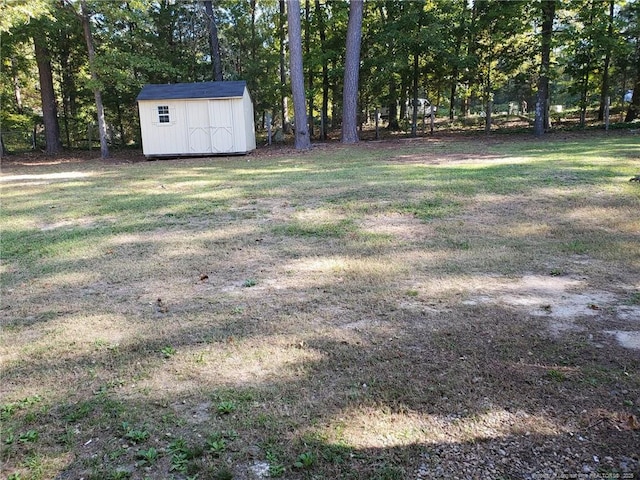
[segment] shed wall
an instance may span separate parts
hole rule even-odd
[[[253,112],[253,106],[248,92],[245,88],[243,97],[213,99],[139,100],[140,121],[144,156],[221,154],[230,153],[246,153],[256,148]],[[165,123],[159,122],[158,106],[168,106],[170,122]]]

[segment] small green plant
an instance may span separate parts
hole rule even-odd
[[[411,289],[406,292],[406,295],[410,297],[417,297],[419,293],[417,290],[415,290]]]
[[[130,478],[132,473],[128,471],[123,469],[116,469],[116,470],[110,473],[107,478],[109,480],[126,480]]]
[[[549,275],[555,277],[564,275],[563,274],[563,270],[559,268],[554,268],[550,270]]]
[[[188,473],[191,460],[203,454],[203,448],[189,448],[184,439],[180,438],[175,440],[168,445],[167,450],[171,454],[171,458],[169,470],[184,474]]]
[[[547,377],[552,380],[560,382],[566,380],[566,377],[564,373],[555,369],[550,369],[547,373]]]
[[[37,441],[39,437],[39,433],[35,430],[28,430],[28,431],[24,433],[19,436],[19,442],[22,443],[33,443]]]
[[[280,462],[277,456],[272,452],[267,451],[266,455],[266,459],[269,465],[269,477],[276,478],[282,476],[286,470],[284,465]]]
[[[294,461],[293,467],[300,469],[306,469],[311,468],[315,460],[315,455],[311,452],[306,452],[299,454],[295,463]]]
[[[183,452],[177,452],[172,455],[171,459],[171,463],[168,471],[175,471],[181,473],[186,473],[188,468],[189,459],[187,453]]]
[[[20,407],[16,404],[14,403],[10,403],[8,404],[4,404],[0,409],[0,420],[6,420],[12,416],[18,409]]]
[[[94,409],[94,403],[92,402],[86,401],[79,404],[72,410],[63,417],[68,422],[76,422],[88,416]]]
[[[206,442],[207,450],[216,456],[220,456],[227,448],[227,441],[221,434],[217,433],[209,436]]]
[[[9,431],[3,432],[3,442],[7,445],[12,445],[15,441],[15,435],[12,430],[7,430]]]
[[[236,404],[230,401],[223,401],[218,404],[217,408],[217,412],[222,415],[225,414],[229,414],[236,410]]]
[[[141,464],[148,464],[150,465],[156,462],[159,456],[157,449],[151,447],[146,450],[140,450],[138,453],[138,457],[140,460]]]
[[[164,346],[160,351],[164,357],[165,358],[169,358],[176,354],[177,352],[175,348],[171,346]]]
[[[257,283],[258,282],[254,279],[246,279],[243,283],[243,287],[248,288],[255,286]]]
[[[23,478],[19,472],[12,472],[7,478],[7,480],[22,480],[22,478]]]
[[[124,432],[124,437],[134,443],[140,443],[148,439],[150,435],[148,431],[136,429],[131,427],[127,422],[122,422],[122,428]]]

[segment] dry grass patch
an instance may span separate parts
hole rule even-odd
[[[325,147],[300,156],[286,151],[243,158],[182,160],[118,165],[74,161],[43,165],[3,165],[1,341],[2,374],[2,466],[5,477],[110,479],[265,478],[517,478],[579,474],[619,475],[639,472],[640,360],[636,337],[640,328],[640,224],[640,189],[626,180],[637,171],[638,138],[585,136],[536,141],[528,139],[451,139]]]

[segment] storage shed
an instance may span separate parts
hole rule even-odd
[[[148,157],[236,154],[243,154],[256,149],[253,106],[245,81],[225,81],[219,82],[184,83],[172,84],[148,84],[144,86],[137,98],[139,110],[143,152]]]

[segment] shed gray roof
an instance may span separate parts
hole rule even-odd
[[[181,83],[173,84],[145,84],[138,96],[136,100],[188,99],[189,98],[223,98],[242,97],[246,86],[246,81],[224,81],[220,82]]]

